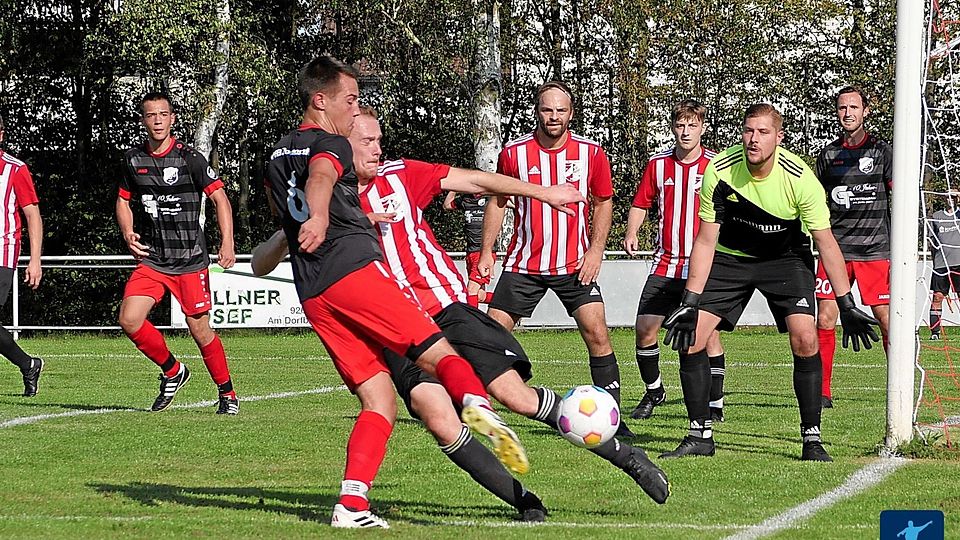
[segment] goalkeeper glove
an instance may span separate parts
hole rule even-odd
[[[672,349],[680,352],[688,350],[695,342],[698,317],[698,308],[701,295],[688,290],[684,290],[679,307],[666,317],[662,326],[667,329],[664,344],[671,345]]]
[[[880,340],[872,325],[877,325],[878,321],[855,306],[851,292],[836,298],[842,326],[842,344],[844,348],[848,348],[850,341],[855,352],[859,352],[861,342],[866,349],[872,349],[871,339],[875,343]]]

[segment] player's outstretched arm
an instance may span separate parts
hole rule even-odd
[[[663,344],[670,345],[674,350],[681,351],[689,349],[696,341],[696,329],[698,318],[700,295],[703,291],[710,272],[720,228],[720,223],[701,222],[700,228],[692,249],[687,283],[682,297],[680,306],[664,319],[663,326],[667,330]]]
[[[233,228],[233,220],[232,207],[224,189],[220,188],[209,195],[210,200],[215,204],[218,223],[221,234],[221,244],[219,252],[218,264],[225,269],[229,269],[234,265],[236,261]]]
[[[266,275],[273,271],[288,254],[289,250],[284,231],[281,230],[276,232],[268,239],[257,246],[253,251],[251,261],[251,268],[254,275],[259,277]]]
[[[28,264],[24,278],[24,282],[32,289],[36,289],[40,283],[42,275],[42,269],[40,259],[42,252],[42,245],[43,231],[42,220],[39,209],[38,204],[31,204],[21,208],[27,223],[30,245],[30,260]]]
[[[457,210],[456,200],[457,192],[453,191],[448,191],[446,195],[442,204],[442,208],[447,211],[452,211]]]
[[[866,350],[872,348],[871,339],[874,343],[879,341],[879,337],[873,327],[879,324],[876,320],[856,307],[852,295],[843,257],[838,245],[830,229],[824,229],[811,232],[819,252],[821,261],[828,278],[832,284],[840,314],[842,329],[842,344],[844,348],[849,348],[851,340],[854,352],[859,352],[861,343]]]
[[[636,256],[639,251],[639,247],[638,232],[645,218],[647,209],[631,206],[628,215],[628,219],[623,244],[624,248],[629,255]]]
[[[334,186],[338,179],[339,175],[333,164],[327,159],[317,159],[311,162],[309,169],[309,175],[305,187],[305,196],[309,211],[309,217],[301,226],[298,238],[301,252],[311,253],[317,249],[325,239],[327,228],[329,224],[329,204]]]
[[[139,242],[140,235],[134,232],[133,227],[133,213],[128,200],[118,196],[116,203],[116,215],[121,234],[129,250],[137,261],[149,256],[148,247]]]
[[[482,245],[478,262],[478,271],[482,277],[491,276],[493,271],[494,259],[493,255],[496,242],[503,224],[505,209],[507,202],[507,198],[500,196],[496,196],[485,207],[482,228]]]
[[[586,200],[580,192],[572,186],[565,184],[558,186],[546,187],[519,180],[508,176],[481,171],[456,168],[451,168],[449,173],[441,182],[442,189],[466,193],[484,193],[528,197],[543,201],[558,211],[571,215],[575,213],[573,209],[567,207],[568,204],[586,203]]]

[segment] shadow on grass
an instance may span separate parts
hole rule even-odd
[[[230,510],[252,511],[292,515],[303,521],[329,523],[333,505],[339,500],[336,495],[251,487],[193,487],[164,484],[133,482],[123,485],[92,483],[86,485],[104,495],[119,494],[148,507],[169,503],[202,508],[220,508]],[[398,519],[409,523],[427,525],[442,525],[434,521],[412,516],[425,515],[443,521],[489,519],[500,520],[515,518],[515,511],[505,505],[460,505],[429,502],[376,499],[372,510],[386,519]]]
[[[5,404],[32,407],[45,407],[43,408],[56,407],[72,410],[91,410],[108,409],[145,412],[148,409],[142,408],[132,407],[128,405],[109,405],[87,404],[53,403],[33,400],[33,398],[21,398],[22,399],[10,400],[0,399],[0,404]]]

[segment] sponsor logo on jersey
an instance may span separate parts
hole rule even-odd
[[[578,183],[582,178],[582,170],[580,162],[565,162],[564,181],[568,183]]]
[[[179,177],[179,169],[175,167],[167,167],[162,170],[163,177],[163,181],[168,185],[174,185],[177,181]]]
[[[668,178],[664,183],[664,186],[672,186],[676,184],[672,178]]]
[[[142,174],[140,175],[147,174],[149,172],[147,168],[140,168],[136,170],[137,175],[138,174]]]
[[[871,173],[874,169],[874,159],[871,157],[862,157],[859,159],[859,163],[858,167],[860,171],[866,174]]]
[[[535,165],[528,170],[528,175],[540,175],[541,173],[539,169],[536,165]]]
[[[309,148],[297,149],[282,148],[278,148],[271,154],[270,159],[272,160],[276,159],[280,157],[289,156],[308,156],[310,151]]]
[[[393,223],[397,223],[403,219],[403,208],[400,203],[400,199],[398,195],[394,193],[381,197],[380,201],[383,207],[383,212],[388,213],[395,213],[394,219],[388,220]]]
[[[858,184],[851,186],[841,185],[834,187],[831,191],[831,198],[833,202],[847,209],[854,205],[869,205],[876,201],[877,197],[877,187],[873,184]]]

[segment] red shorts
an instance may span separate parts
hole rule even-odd
[[[875,261],[852,261],[846,262],[846,269],[851,285],[856,281],[860,294],[862,303],[867,306],[888,305],[890,297],[890,260],[877,260]],[[816,288],[815,293],[817,299],[835,299],[833,288],[826,275],[822,263],[818,259],[818,266],[816,276]]]
[[[184,274],[166,274],[140,263],[134,271],[126,283],[124,291],[124,298],[132,296],[147,296],[159,303],[167,290],[180,303],[182,311],[186,316],[193,316],[210,311],[212,306],[208,270],[205,268],[195,272]]]
[[[478,269],[479,259],[481,252],[477,251],[478,252],[471,252],[466,254],[466,272],[468,281],[472,281],[482,285],[486,285],[490,283],[491,279],[489,275],[485,277],[480,275]],[[496,263],[496,253],[493,253],[493,259]]]
[[[390,373],[383,357],[383,349],[387,348],[400,355],[406,355],[411,349],[430,346],[442,337],[441,332],[430,316],[423,311],[410,294],[402,289],[395,278],[378,260],[345,276],[318,295],[302,302],[305,315],[325,346],[344,382],[351,390],[380,372]]]

